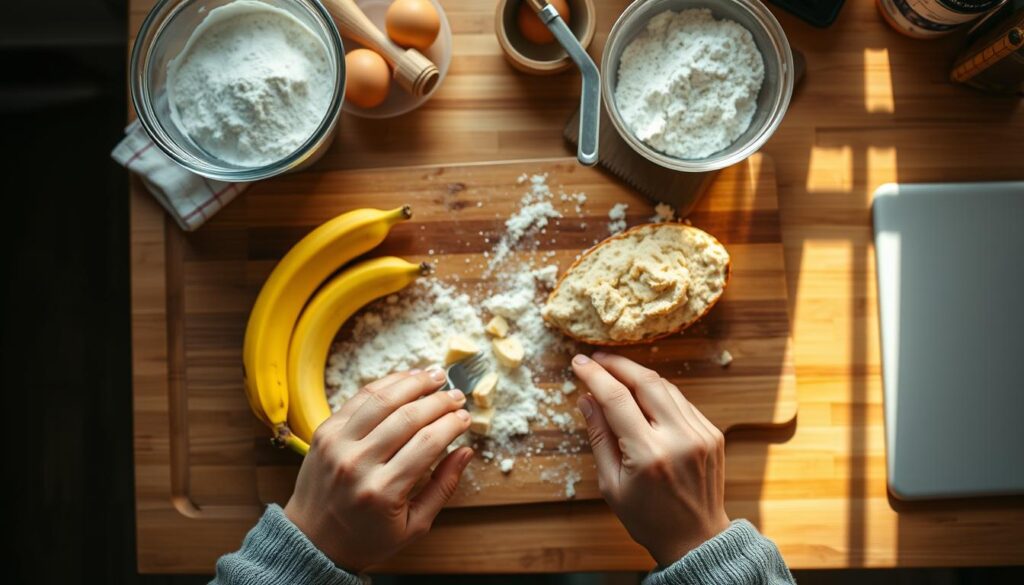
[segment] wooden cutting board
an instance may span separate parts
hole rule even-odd
[[[139,468],[140,501],[170,497],[183,515],[214,518],[252,517],[262,503],[287,501],[300,461],[296,454],[271,447],[268,432],[252,415],[243,394],[240,368],[243,331],[257,292],[279,257],[314,226],[346,210],[367,206],[386,208],[408,203],[414,207],[414,219],[397,227],[375,254],[392,254],[437,265],[436,278],[470,281],[480,278],[481,255],[491,247],[480,233],[501,233],[504,221],[516,208],[525,186],[516,183],[521,174],[547,173],[552,189],[587,193],[579,218],[569,203],[556,202],[570,218],[550,226],[541,249],[564,269],[581,250],[608,235],[608,211],[615,203],[628,203],[628,224],[644,223],[652,214],[652,204],[599,171],[582,167],[569,158],[492,164],[328,172],[306,172],[257,184],[196,233],[185,234],[171,226],[162,232],[164,257],[157,260],[141,250],[133,259],[134,281],[165,289],[166,314],[153,316],[166,324],[167,360],[135,375],[165,376],[169,396],[141,394],[158,385],[137,385],[137,409],[151,413],[136,419],[136,449],[166,441],[170,444],[170,470],[158,465]],[[690,217],[693,223],[715,235],[728,247],[733,259],[733,277],[725,297],[704,321],[682,335],[647,346],[622,349],[622,353],[655,368],[679,386],[719,427],[783,425],[793,420],[797,411],[781,239],[773,163],[759,156],[721,173]],[[577,499],[599,498],[592,459],[581,431],[566,433],[555,428],[536,428],[537,453],[518,458],[513,473],[504,476],[495,463],[475,460],[451,506],[474,506],[566,500],[566,478],[570,478]],[[727,349],[735,361],[725,369],[715,361]],[[560,408],[571,412],[577,395],[571,395]],[[581,446],[580,454],[565,455],[564,445]]]

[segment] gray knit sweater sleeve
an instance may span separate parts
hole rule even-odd
[[[642,585],[792,585],[796,583],[775,544],[760,534],[754,526],[745,520],[738,520],[731,523],[728,529],[690,552],[669,567],[655,570],[645,578]]]
[[[255,527],[247,534],[239,551],[222,556],[217,562],[215,578],[210,585],[288,585],[295,584],[324,585],[369,585],[369,579],[351,574],[339,568],[304,535],[285,515],[279,506],[271,504]]]

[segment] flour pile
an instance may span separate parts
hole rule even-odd
[[[347,340],[337,345],[328,360],[326,379],[331,407],[336,410],[362,386],[393,372],[442,364],[445,356],[445,341],[458,333],[471,338],[501,374],[501,387],[496,399],[494,416],[489,437],[500,448],[508,449],[512,438],[529,432],[530,422],[538,418],[540,405],[547,401],[548,392],[538,387],[530,368],[503,369],[491,354],[489,339],[484,330],[484,324],[470,296],[439,280],[425,277],[408,289],[360,313]],[[534,359],[559,341],[543,324],[536,299],[538,283],[550,282],[550,269],[521,272],[508,290],[484,301],[486,307],[501,306],[502,315],[516,319],[527,360]]]
[[[511,260],[517,250],[536,251],[549,220],[563,217],[553,204],[556,198],[543,174],[520,178],[519,184],[529,183],[516,211],[505,221],[505,232],[490,252],[485,272],[501,267],[501,275],[490,288],[465,291],[453,284],[433,278],[423,278],[411,287],[366,308],[353,319],[350,333],[332,349],[325,376],[331,408],[336,410],[362,386],[397,371],[443,364],[447,340],[457,334],[468,336],[479,348],[501,377],[491,428],[485,441],[490,461],[497,450],[503,462],[511,459],[508,454],[524,453],[528,456],[534,448],[514,440],[529,433],[531,423],[541,423],[572,431],[574,424],[572,416],[555,408],[576,388],[560,371],[556,388],[544,389],[538,377],[550,356],[569,356],[573,344],[546,327],[539,309],[556,282],[558,267],[554,264],[535,266],[537,258]],[[525,352],[524,365],[513,369],[502,367],[492,353],[490,339],[483,327],[486,320],[495,315],[506,318]],[[563,195],[561,200],[578,206],[585,202],[584,194]],[[578,445],[568,442],[564,451],[578,452]],[[543,253],[533,254],[543,260],[550,257]]]
[[[641,140],[653,148],[674,157],[686,159],[704,158],[729,146],[748,129],[757,107],[757,97],[764,79],[764,62],[750,32],[735,21],[715,19],[710,10],[702,8],[663,12],[651,19],[643,31],[626,47],[621,56],[615,93],[615,102],[627,127]]]
[[[315,33],[287,11],[254,0],[238,0],[211,11],[193,33],[182,52],[169,62],[167,74],[167,92],[173,122],[201,148],[228,163],[248,167],[261,166],[281,159],[298,149],[315,131],[328,111],[336,82],[326,46]]]

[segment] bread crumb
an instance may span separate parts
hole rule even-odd
[[[515,458],[506,458],[501,460],[499,465],[500,469],[503,474],[508,474],[512,471],[515,464]]]
[[[608,216],[610,221],[608,227],[609,231],[612,235],[617,234],[625,230],[627,226],[626,219],[626,211],[628,208],[628,204],[624,203],[616,203],[609,211]]]
[[[723,350],[719,356],[717,360],[719,365],[725,368],[729,366],[733,361],[733,357],[731,353],[727,350]]]
[[[655,214],[648,220],[652,223],[660,223],[673,221],[675,218],[675,209],[666,203],[658,203],[655,207]]]

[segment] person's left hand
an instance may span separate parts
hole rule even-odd
[[[457,488],[462,472],[473,456],[472,449],[463,447],[450,453],[437,465],[430,479],[415,496],[410,496],[414,487],[453,440],[468,429],[471,417],[462,407],[466,399],[461,391],[435,392],[445,379],[441,369],[393,374],[365,387],[317,429],[298,476],[294,493],[284,509],[286,516],[340,568],[361,573],[367,566],[381,562],[429,530],[435,517]]]

